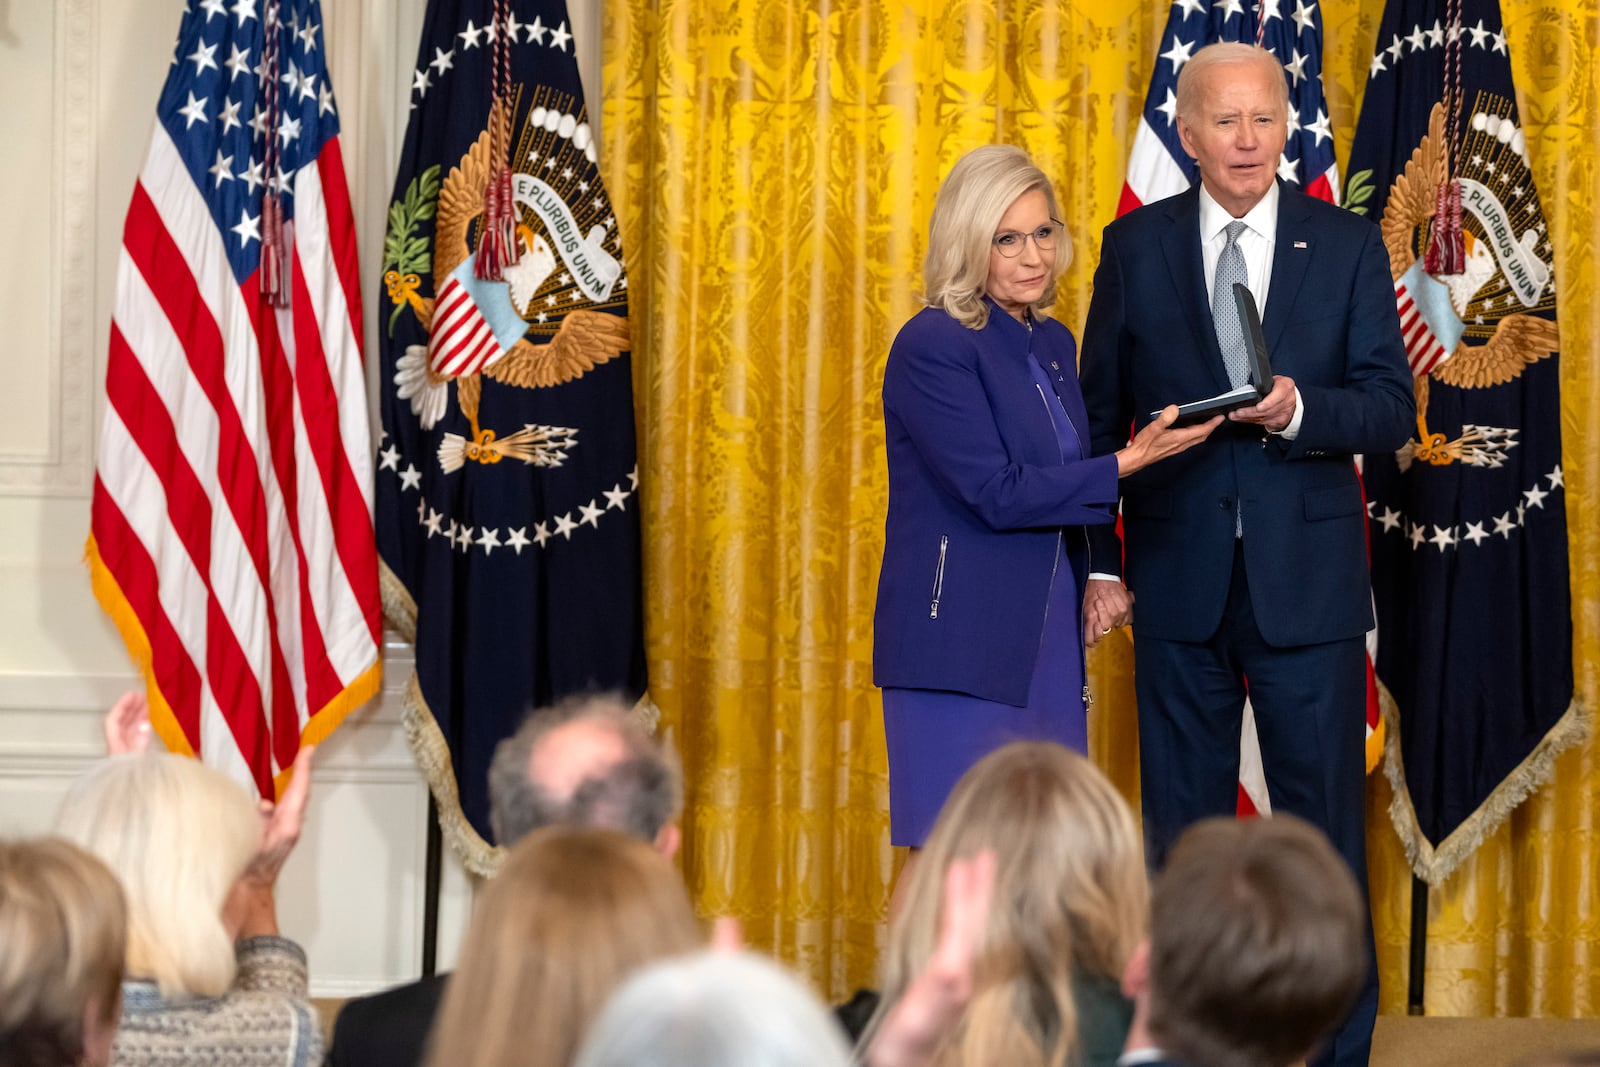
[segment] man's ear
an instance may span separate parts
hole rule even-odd
[[[1149,990],[1149,970],[1150,940],[1146,938],[1140,942],[1131,955],[1124,969],[1121,987],[1124,996],[1131,1000],[1137,1000]]]
[[[1191,136],[1189,124],[1183,117],[1179,116],[1176,120],[1176,125],[1181,145],[1188,156],[1192,159],[1197,159],[1198,157],[1191,144]]]
[[[669,859],[675,858],[681,844],[681,831],[676,822],[668,822],[661,827],[654,840],[653,846],[660,854]]]

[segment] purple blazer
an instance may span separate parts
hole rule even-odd
[[[969,330],[940,309],[925,308],[901,329],[888,356],[883,389],[890,498],[874,625],[874,682],[880,686],[948,690],[1018,706],[1026,705],[1062,528],[1112,522],[1118,491],[1116,457],[1065,458],[1051,418],[1055,399],[1046,396],[1029,367],[1036,354],[1055,382],[1060,401],[1087,456],[1090,438],[1082,397],[1074,378],[1076,345],[1068,328],[1044,319],[1031,330],[990,303],[989,321],[982,330]],[[1084,577],[1095,567],[1088,557],[1088,540],[1082,529],[1068,529],[1066,540],[1080,604]]]

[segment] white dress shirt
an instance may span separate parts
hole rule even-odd
[[[1280,190],[1275,181],[1266,194],[1241,220],[1247,226],[1236,240],[1246,263],[1247,286],[1255,300],[1259,313],[1265,318],[1275,246]],[[1208,304],[1212,301],[1217,263],[1226,244],[1226,226],[1234,220],[1227,210],[1220,206],[1202,184],[1199,193],[1199,222],[1202,257]],[[1292,441],[1298,434],[1304,412],[1297,387],[1295,411],[1288,425],[1276,435]]]

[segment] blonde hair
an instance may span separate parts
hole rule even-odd
[[[1051,182],[1020,147],[996,144],[974,148],[958,160],[940,185],[932,213],[924,272],[924,303],[944,310],[963,325],[976,330],[986,326],[989,310],[984,300],[988,278],[992,242],[1001,219],[1017,198],[1035,189],[1044,193],[1051,218],[1060,217]],[[1036,316],[1056,301],[1056,282],[1073,258],[1071,236],[1063,226],[1050,278],[1039,300],[1030,305]]]
[[[901,912],[891,927],[881,1006],[872,1030],[931,958],[939,935],[944,876],[951,862],[991,848],[996,856],[995,894],[976,968],[974,996],[936,1062],[949,1065],[1065,1065],[1078,1041],[1072,982],[1075,972],[1116,982],[1147,928],[1149,891],[1138,831],[1129,808],[1106,778],[1088,760],[1053,742],[1018,742],[1000,748],[977,763],[956,784],[926,842]]]
[[[1194,122],[1201,92],[1200,85],[1214,68],[1237,65],[1257,64],[1273,72],[1280,100],[1286,117],[1289,103],[1287,79],[1282,64],[1269,52],[1258,46],[1241,42],[1217,42],[1202,48],[1187,60],[1178,76],[1175,99],[1175,116],[1186,122]]]
[[[129,917],[126,963],[128,975],[155,980],[167,998],[220,995],[229,989],[236,971],[234,942],[221,917],[228,895],[259,847],[261,828],[255,800],[239,782],[193,759],[161,751],[111,757],[90,770],[71,787],[57,816],[56,831],[100,858],[119,878],[127,897]]]
[[[470,1067],[569,1067],[586,1032],[618,984],[648,962],[695,949],[703,939],[677,869],[647,844],[615,830],[553,826],[534,832],[512,847],[501,870],[484,891],[462,950],[461,964],[449,983],[429,1045],[428,1062],[433,1067],[461,1064]]]
[[[108,1032],[119,1012],[127,915],[123,894],[114,875],[96,858],[62,839],[0,842],[0,1025],[0,1063],[51,1065],[76,1063],[86,1055],[85,1027],[90,1012]]]

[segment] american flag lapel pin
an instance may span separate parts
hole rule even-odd
[[[1308,246],[1306,241],[1300,240],[1293,241],[1293,247],[1296,249],[1306,249]]]

